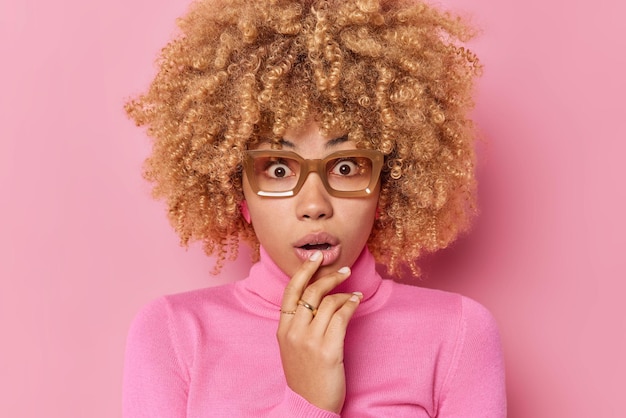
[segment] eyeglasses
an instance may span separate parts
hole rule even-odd
[[[304,159],[295,152],[279,150],[251,150],[245,152],[244,168],[251,188],[257,195],[267,197],[287,197],[294,196],[299,192],[310,172],[315,172],[319,175],[322,182],[329,194],[336,197],[364,197],[373,193],[379,178],[384,158],[382,153],[375,150],[355,149],[335,152],[322,159]]]

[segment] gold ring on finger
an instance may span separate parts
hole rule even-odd
[[[300,299],[297,304],[300,306],[302,306],[308,309],[312,312],[313,316],[315,316],[317,312],[317,308],[305,301],[301,299]]]

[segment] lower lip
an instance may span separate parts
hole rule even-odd
[[[323,260],[321,265],[324,266],[330,265],[336,262],[339,258],[341,250],[339,245],[335,245],[326,250],[320,250],[323,255]],[[301,248],[296,247],[295,250],[297,257],[303,262],[309,259],[317,250],[308,250]]]

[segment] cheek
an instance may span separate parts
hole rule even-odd
[[[262,233],[266,234],[278,229],[285,223],[284,221],[288,219],[285,206],[279,199],[262,199],[255,195],[251,195],[246,201],[246,206],[248,214],[249,223],[253,226],[257,234]],[[244,215],[243,210],[241,215]]]
[[[369,236],[376,216],[377,208],[377,201],[369,202],[362,202],[344,210],[343,213],[343,222],[347,225],[352,225],[356,235],[364,235]]]

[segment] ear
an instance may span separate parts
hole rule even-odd
[[[240,211],[245,221],[249,224],[251,223],[251,219],[250,214],[248,208],[247,202],[246,200],[242,200],[239,206]]]

